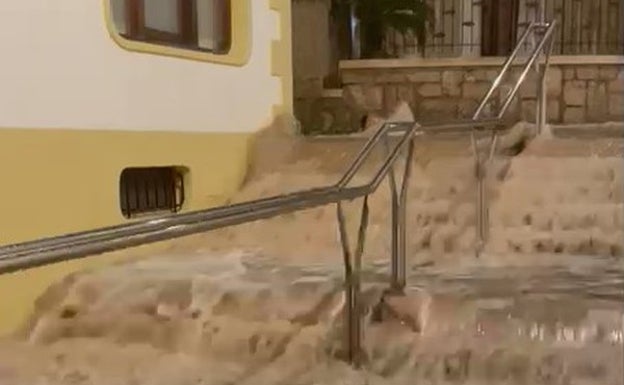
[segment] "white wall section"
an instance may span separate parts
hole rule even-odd
[[[3,48],[0,81],[0,127],[17,128],[45,128],[159,131],[246,132],[255,130],[270,122],[273,105],[282,102],[280,79],[271,75],[271,40],[278,37],[277,14],[269,9],[269,1],[252,0],[252,47],[250,60],[245,66],[239,67],[126,51],[112,40],[105,25],[103,2],[98,0],[29,0],[0,2],[0,44]]]

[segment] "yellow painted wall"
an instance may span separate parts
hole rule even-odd
[[[122,215],[119,204],[119,178],[122,170],[127,167],[156,166],[183,166],[190,169],[183,212],[222,204],[240,187],[246,172],[251,134],[237,133],[188,133],[162,132],[158,133],[74,130],[51,130],[1,129],[0,134],[0,162],[4,167],[4,180],[0,202],[0,243],[5,244],[127,222]]]
[[[290,5],[288,0],[235,0],[234,14],[250,17],[244,24],[233,21],[235,46],[230,57],[217,58],[125,42],[116,37],[109,27],[106,3],[81,0],[30,0],[26,2],[0,2],[0,42],[3,46],[3,69],[0,73],[0,160],[4,179],[0,195],[0,245],[127,222],[119,209],[119,175],[125,167],[182,165],[190,170],[184,212],[223,204],[240,187],[248,167],[250,147],[255,133],[281,116],[292,115],[292,79],[290,41]],[[137,255],[148,255],[162,249],[162,243],[0,276],[0,335],[16,330],[32,312],[34,302],[50,285],[75,271],[96,268]],[[16,35],[8,32],[25,23],[31,26],[28,34]],[[11,36],[23,36],[24,41],[17,41]]]
[[[119,176],[123,168],[130,166],[177,165],[189,168],[186,201],[182,211],[189,211],[223,204],[240,186],[247,170],[249,149],[253,138],[251,134],[203,133],[158,133],[63,130],[4,130],[0,130],[0,158],[4,179],[0,202],[0,235],[2,243],[10,243],[126,222],[119,209]],[[126,258],[158,252],[162,243],[81,260],[58,264],[0,276],[0,335],[16,330],[32,312],[34,302],[51,284],[78,270],[98,268]]]

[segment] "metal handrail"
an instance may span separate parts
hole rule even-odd
[[[113,237],[126,234],[135,231],[150,231],[165,228],[180,221],[207,220],[218,219],[223,216],[232,215],[238,215],[247,210],[263,208],[267,205],[287,203],[291,200],[298,200],[318,194],[325,194],[332,190],[348,184],[357,171],[356,170],[367,157],[375,143],[395,125],[383,125],[362,149],[341,180],[333,185],[285,194],[204,210],[200,210],[188,213],[171,215],[159,218],[140,221],[133,223],[113,226],[31,241],[0,247],[0,260],[9,255],[39,251],[85,240],[90,242],[102,239],[101,237]]]
[[[500,119],[505,115],[512,101],[526,77],[530,68],[535,62],[556,27],[557,21],[554,20],[549,23],[542,23],[530,22],[526,29],[518,41],[514,49],[505,61],[499,73],[482,99],[473,115],[473,119],[479,119],[487,104],[497,88],[501,85],[503,80],[507,74],[513,63],[516,59],[522,47],[532,32],[545,30],[544,34],[537,45],[530,54],[528,61],[524,64],[522,72],[514,84],[514,86],[507,96],[503,105],[499,111],[495,116]]]
[[[542,132],[545,121],[546,98],[545,91],[545,75],[548,65],[554,41],[551,37],[557,24],[556,20],[547,23],[542,20],[538,22],[533,22],[529,24],[510,55],[505,61],[502,68],[483,98],[474,114],[472,119],[482,119],[482,113],[497,88],[501,85],[504,78],[519,53],[520,49],[532,32],[541,33],[539,40],[523,66],[521,72],[510,91],[506,95],[502,106],[498,112],[493,115],[500,120],[506,113],[521,86],[525,81],[531,66],[535,64],[541,53],[545,51],[545,63],[540,74],[538,100],[538,111],[536,120],[538,132]],[[497,142],[497,136],[493,135],[489,143],[490,148],[485,150],[489,155],[482,158],[473,134],[473,146],[477,184],[476,205],[477,209],[476,224],[476,235],[477,243],[475,252],[479,257],[488,238],[488,205],[487,192],[485,187],[486,171],[485,163],[491,161]],[[544,49],[550,38],[550,48]]]
[[[522,46],[529,36],[535,26],[535,22],[531,22],[527,27],[517,43],[514,49],[504,63],[499,73],[482,99],[473,116],[473,119],[478,119],[497,88],[501,85],[504,78],[519,53]]]
[[[373,193],[383,178],[405,144],[413,135],[418,125],[409,122],[409,128],[406,128],[399,144],[367,185],[346,188],[343,184],[352,178],[347,178],[341,185],[337,184],[321,188],[307,190],[221,207],[165,217],[155,221],[144,221],[132,224],[110,228],[111,233],[106,233],[107,229],[97,231],[72,234],[64,237],[62,242],[56,242],[56,238],[50,238],[32,247],[20,248],[19,244],[13,248],[9,247],[0,254],[0,274],[8,272],[76,259],[145,244],[171,239],[267,218],[300,210],[313,208],[345,200],[351,200]],[[370,154],[372,147],[366,146],[369,150],[358,155],[354,164],[359,163]],[[386,132],[391,125],[384,125],[378,132]],[[379,142],[377,134],[369,142]]]
[[[359,190],[346,187],[357,173],[378,142],[386,135],[393,132],[403,132],[402,141],[414,123],[387,123],[382,126],[367,142],[340,180],[336,183],[326,187],[310,189],[226,206],[140,221],[133,223],[92,230],[0,247],[0,274],[78,258],[140,245],[141,235],[146,237],[143,243],[155,242],[264,218],[294,211],[344,200],[354,199],[371,193],[368,189]],[[502,125],[502,119],[485,119],[478,121],[466,120],[418,127],[417,131],[424,134],[463,133],[477,129],[486,129]],[[275,209],[281,206],[290,208],[283,211]],[[184,225],[185,230],[172,230]],[[173,235],[160,237],[159,233]],[[213,226],[203,222],[214,222]],[[387,170],[379,177],[385,177]]]
[[[556,20],[553,20],[549,25],[544,34],[537,45],[534,49],[529,59],[526,63],[512,90],[509,93],[501,109],[498,114],[499,119],[504,115],[514,98],[532,66],[538,58],[546,43],[553,33],[556,26]],[[547,58],[551,55],[547,55]]]
[[[169,227],[177,218],[185,221],[218,219],[223,215],[237,215],[246,210],[259,208],[269,205],[300,199],[316,194],[322,195],[331,189],[344,187],[350,182],[374,147],[384,135],[404,131],[406,126],[413,123],[390,123],[382,126],[367,142],[343,176],[335,185],[301,191],[220,207],[215,209],[201,210],[189,213],[173,215],[154,219],[150,219],[127,224],[118,225],[30,241],[10,245],[0,246],[0,261],[5,258],[32,252],[38,252],[55,247],[66,247],[68,243],[73,244],[85,240],[90,242],[99,240],[103,237],[109,237],[122,236],[132,231],[148,231]],[[471,120],[442,123],[421,128],[429,134],[438,134],[462,132],[468,129],[484,129],[501,123],[501,119],[483,119],[475,122]]]

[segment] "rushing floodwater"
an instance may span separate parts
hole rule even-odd
[[[193,256],[165,257],[80,276],[44,309],[30,335],[31,344],[6,344],[0,351],[0,370],[10,382],[10,376],[23,377],[19,383],[87,383],[129,383],[164,384],[168,382],[214,384],[245,383],[275,384],[408,383],[418,378],[421,383],[526,383],[569,384],[572,378],[598,384],[619,384],[622,377],[624,272],[613,260],[593,259],[591,265],[581,258],[568,266],[512,267],[463,267],[450,272],[419,266],[412,267],[406,296],[386,299],[390,312],[378,308],[387,277],[387,268],[380,263],[366,266],[364,292],[367,311],[364,318],[366,366],[362,372],[355,373],[343,364],[341,269],[334,265],[283,266],[267,259],[259,260],[253,255],[230,254],[224,259],[200,254]]]
[[[608,141],[583,142],[555,140],[535,143],[515,158],[502,156],[490,172],[492,239],[483,258],[474,259],[474,182],[471,177],[471,164],[464,141],[430,142],[418,148],[413,183],[409,192],[409,272],[405,296],[384,295],[388,279],[388,192],[385,187],[371,198],[371,220],[364,259],[363,288],[364,368],[357,372],[344,363],[342,264],[337,239],[334,207],[322,208],[176,241],[162,255],[72,277],[50,289],[40,300],[22,339],[0,343],[0,384],[151,384],[452,384],[580,384],[624,385],[624,269],[621,250],[624,220],[620,142]],[[334,182],[360,142],[282,143],[256,162],[257,172],[235,200],[240,201]],[[348,217],[357,218],[357,206],[351,205]]]

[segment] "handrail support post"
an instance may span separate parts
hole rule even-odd
[[[540,66],[540,70],[537,81],[538,83],[538,87],[536,118],[537,135],[545,134],[547,130],[547,105],[548,101],[547,94],[546,76],[550,65],[550,59],[554,46],[554,39],[551,35],[548,45],[544,49],[544,63]]]
[[[347,361],[356,368],[360,367],[362,363],[362,331],[361,324],[362,320],[361,289],[361,277],[362,259],[369,217],[368,194],[363,199],[355,249],[352,249],[348,236],[346,220],[342,202],[337,202],[337,215],[340,238],[343,254],[345,273],[345,294],[344,323],[346,338]]]
[[[391,276],[390,287],[393,292],[403,292],[406,284],[406,265],[407,243],[407,225],[406,221],[407,201],[407,197],[412,167],[415,143],[414,137],[412,137],[408,145],[406,157],[399,189],[394,170],[390,170],[389,175],[389,181],[391,197]],[[388,147],[386,139],[386,146]]]

